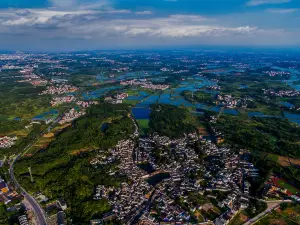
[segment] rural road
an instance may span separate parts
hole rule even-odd
[[[36,220],[37,224],[42,225],[47,225],[47,223],[44,211],[43,210],[40,206],[38,202],[29,194],[21,187],[15,178],[14,173],[13,167],[16,161],[20,156],[19,154],[13,161],[10,166],[9,172],[10,172],[11,179],[14,183],[17,190],[19,187],[24,197],[30,205],[35,215]]]
[[[20,157],[25,155],[31,148],[32,146],[40,140],[42,136],[54,127],[56,123],[58,123],[64,113],[70,109],[76,100],[78,98],[76,97],[73,102],[72,101],[70,105],[65,112],[58,116],[54,122],[50,125],[43,131],[40,134],[32,143],[27,145],[19,155],[14,158],[10,165],[9,171],[11,179],[14,183],[15,187],[15,189],[20,189],[24,197],[30,205],[35,215],[37,224],[40,225],[47,225],[47,222],[44,210],[43,210],[39,204],[30,194],[26,192],[24,188],[22,188],[16,179],[14,175],[14,166],[16,162]],[[79,95],[82,92],[79,92],[78,97]]]
[[[263,217],[269,213],[274,209],[278,207],[281,203],[286,202],[291,202],[291,200],[276,200],[272,201],[268,201],[266,202],[268,205],[267,209],[263,212],[259,214],[255,217],[249,220],[245,223],[243,224],[245,225],[249,225],[254,224]]]

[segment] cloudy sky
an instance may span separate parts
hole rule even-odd
[[[45,50],[50,51],[106,49],[137,49],[217,46],[282,47],[300,48],[300,0],[0,0],[0,50]]]

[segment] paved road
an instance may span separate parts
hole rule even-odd
[[[30,194],[25,191],[25,189],[20,186],[14,175],[14,166],[16,162],[20,157],[24,155],[30,150],[32,146],[40,140],[44,134],[50,131],[59,121],[62,117],[63,114],[72,108],[73,105],[77,98],[81,93],[80,91],[77,96],[74,100],[74,101],[70,103],[70,106],[66,109],[64,113],[58,116],[55,121],[52,122],[45,130],[40,133],[39,137],[38,137],[25,147],[21,153],[16,157],[15,157],[10,165],[10,169],[9,170],[11,179],[14,183],[15,187],[15,189],[19,189],[21,190],[24,197],[29,203],[31,207],[34,212],[38,225],[47,225],[47,222],[44,210],[43,210],[39,204]]]
[[[9,171],[11,176],[11,179],[14,183],[17,190],[19,187],[24,197],[28,202],[31,206],[31,208],[34,212],[36,219],[37,224],[40,225],[47,225],[46,216],[45,218],[45,213],[36,200],[21,187],[15,178],[14,173],[13,167],[16,161],[20,158],[20,153],[13,161],[10,166],[10,167]]]
[[[280,203],[287,202],[291,202],[291,200],[276,200],[272,201],[267,201],[268,205],[268,208],[263,212],[259,214],[255,217],[251,219],[245,223],[243,224],[245,225],[249,225],[254,224],[263,217],[265,216],[280,205]]]

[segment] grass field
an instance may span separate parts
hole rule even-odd
[[[286,189],[293,194],[299,194],[300,192],[300,190],[291,185],[284,180],[282,179],[278,179],[277,182],[279,186]]]
[[[284,189],[287,189],[289,195],[296,194],[300,194],[300,190],[295,187],[292,185],[288,183],[289,182],[281,178],[275,177],[271,177],[271,183],[276,186]]]
[[[123,102],[124,104],[135,105],[139,103],[141,101],[137,100],[125,100],[127,99],[123,100]]]
[[[141,135],[145,135],[148,131],[149,127],[149,120],[147,119],[139,119],[141,120],[137,120],[138,125],[140,129],[140,133]]]
[[[274,162],[278,162],[278,158],[279,158],[277,155],[273,154],[268,154],[267,159],[273,161]]]

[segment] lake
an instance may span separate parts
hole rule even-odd
[[[149,119],[150,117],[151,109],[147,108],[132,108],[132,113],[134,117],[136,120],[143,119]]]
[[[157,174],[149,178],[147,181],[150,185],[154,186],[161,182],[161,181],[170,177],[170,174],[168,173],[160,173],[158,174]]]
[[[45,120],[52,117],[56,117],[58,115],[58,111],[53,109],[47,112],[42,113],[39,115],[35,116],[32,120]]]
[[[85,93],[82,95],[84,99],[85,100],[89,100],[98,98],[104,96],[106,92],[108,92],[114,90],[120,89],[122,87],[104,87],[106,88],[97,89],[97,90]]]

